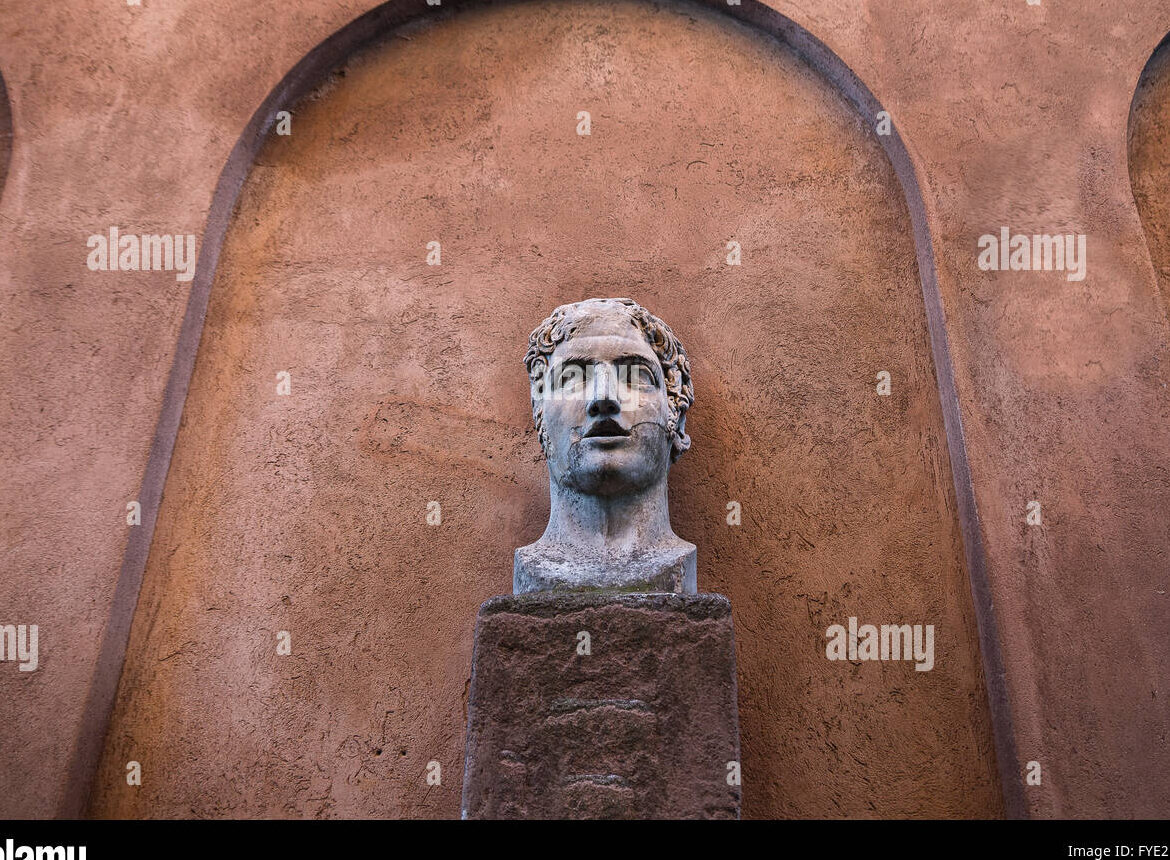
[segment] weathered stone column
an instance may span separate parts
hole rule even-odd
[[[492,598],[479,611],[469,702],[463,805],[463,818],[739,818],[739,742],[734,639],[729,601],[721,595],[545,593]]]

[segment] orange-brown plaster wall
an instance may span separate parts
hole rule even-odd
[[[631,295],[667,319],[690,349],[698,395],[688,423],[696,445],[672,473],[675,528],[700,546],[700,588],[730,595],[738,624],[746,815],[988,815],[1000,812],[991,737],[910,227],[901,189],[873,133],[832,88],[781,44],[707,9],[585,2],[497,7],[406,28],[358,57],[294,113],[292,136],[271,136],[245,187],[221,262],[101,780],[101,815],[457,815],[472,628],[478,602],[510,590],[512,549],[538,537],[547,516],[547,479],[531,421],[522,357],[528,331],[557,304],[595,295]],[[910,663],[854,666],[824,659],[825,628],[852,615],[874,622],[934,623],[938,632],[936,669],[921,674]],[[125,760],[138,759],[153,777],[137,790],[119,779]],[[276,630],[293,634],[294,656],[275,656]],[[442,788],[425,784],[429,760],[448,769]],[[890,371],[896,396],[877,397],[875,374]],[[729,238],[744,246],[742,266],[725,264]],[[442,265],[425,265],[429,240],[442,241]],[[743,526],[726,524],[728,500],[743,505]],[[427,526],[427,501],[442,503],[442,526]],[[291,373],[293,394],[276,395],[277,371]],[[592,134],[577,135],[578,110],[592,112]]]
[[[746,814],[995,814],[998,810],[973,630],[904,200],[868,126],[789,55],[699,11],[693,24],[667,6],[619,7],[631,31],[588,25],[589,4],[532,5],[461,17],[353,61],[347,77],[297,112],[292,137],[271,140],[253,169],[225,248],[95,798],[97,814],[455,814],[463,689],[475,604],[507,587],[508,551],[542,524],[542,469],[526,421],[518,342],[555,302],[583,297],[604,279],[672,321],[696,358],[695,447],[672,476],[676,530],[700,546],[700,587],[731,596],[739,634]],[[1170,24],[1167,3],[1113,3],[1106,9],[1008,3],[980,6],[824,2],[773,5],[835,50],[893,114],[921,180],[951,342],[1021,761],[1040,760],[1045,780],[1024,794],[1033,815],[1165,815],[1169,805],[1165,702],[1170,441],[1166,316],[1130,184],[1125,133],[1137,77]],[[201,234],[219,171],[252,113],[296,60],[371,4],[358,2],[111,4],[80,1],[0,10],[0,58],[17,128],[0,214],[0,417],[4,554],[0,620],[42,625],[40,670],[0,672],[0,789],[5,815],[51,815],[61,805],[69,759],[126,540],[125,503],[137,495],[187,294],[171,273],[88,272],[84,237],[109,228]],[[897,663],[840,669],[818,656],[823,628],[854,606],[858,615],[940,616],[939,666],[909,690],[894,686]],[[1052,273],[983,273],[974,265],[976,239],[1004,224],[1021,231],[1088,233],[1089,277],[1076,284]],[[492,49],[440,31],[522,14],[525,43],[498,31]],[[578,92],[603,95],[589,139],[572,132]],[[713,235],[745,241],[745,267],[729,273]],[[439,269],[426,269],[420,245],[455,225]],[[660,95],[645,112],[622,68],[639,68]],[[417,790],[427,757],[446,766],[443,792]],[[894,372],[894,397],[870,397],[875,363]],[[145,764],[144,786],[131,794],[120,769],[132,754]],[[445,501],[443,529],[428,530],[421,519],[431,493]],[[875,773],[884,780],[869,809],[849,788]],[[294,396],[272,398],[275,369],[291,370]],[[738,532],[720,520],[728,498],[745,503]],[[294,656],[274,655],[278,629],[294,632]],[[1029,499],[1043,501],[1044,526],[1023,525]],[[413,92],[402,80],[426,70],[438,88]],[[573,183],[591,190],[570,208],[556,193]],[[697,135],[723,149],[686,162]],[[907,767],[942,750],[934,776]],[[630,41],[652,32],[664,37],[643,50]],[[589,144],[576,171],[561,158]],[[450,399],[472,373],[472,398]],[[503,289],[512,314],[493,315]]]

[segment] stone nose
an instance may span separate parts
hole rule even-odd
[[[609,417],[617,415],[621,411],[620,403],[615,394],[613,392],[600,396],[595,396],[590,398],[587,409],[588,416],[592,418]]]
[[[609,397],[598,397],[589,401],[589,410],[586,411],[590,418],[604,418],[611,417],[621,412],[621,404],[619,404],[617,398]]]
[[[621,410],[616,375],[613,368],[603,365],[595,365],[592,369],[592,378],[588,387],[589,397],[587,408],[587,413],[590,418],[606,417],[618,414]]]

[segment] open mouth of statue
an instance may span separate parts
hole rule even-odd
[[[630,436],[630,431],[621,427],[617,421],[609,418],[605,418],[596,422],[588,429],[583,438],[605,439],[624,438]]]

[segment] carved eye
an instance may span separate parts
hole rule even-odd
[[[585,377],[584,369],[578,364],[564,364],[559,372],[557,379],[557,387],[563,390],[572,390],[583,385]]]
[[[657,387],[657,379],[652,369],[645,365],[637,363],[629,365],[629,377],[631,385]]]

